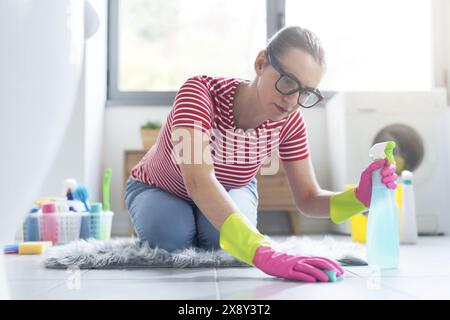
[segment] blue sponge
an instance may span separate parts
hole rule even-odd
[[[327,274],[329,283],[330,282],[335,282],[339,280],[342,280],[343,276],[339,276],[339,277],[336,276],[337,272],[336,270],[323,270],[324,273]]]

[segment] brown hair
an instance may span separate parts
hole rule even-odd
[[[311,55],[320,65],[324,67],[326,66],[324,49],[320,40],[314,33],[307,29],[297,26],[289,26],[281,29],[270,38],[266,50],[270,50],[271,54],[276,58],[279,59],[291,48],[297,48],[303,50]]]

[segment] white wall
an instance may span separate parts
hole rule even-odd
[[[43,196],[61,196],[64,178],[74,178],[88,187],[91,194],[91,199],[95,201],[102,200],[99,193],[101,180],[102,162],[103,125],[106,96],[107,30],[107,0],[89,0],[97,12],[100,20],[100,27],[96,34],[87,40],[85,44],[83,76],[79,86],[75,109],[68,128],[63,139],[63,144],[57,157],[55,164],[52,168],[41,194]]]
[[[40,196],[62,196],[63,179],[73,177],[79,181],[84,179],[84,147],[83,143],[85,126],[84,123],[84,87],[83,83],[80,83],[74,109],[60,149],[57,155],[54,163],[40,192]]]
[[[113,172],[113,176],[111,180],[111,208],[115,213],[112,231],[113,235],[129,235],[130,225],[124,202],[123,192],[124,180],[124,150],[131,150],[142,149],[140,134],[140,125],[149,120],[155,120],[164,121],[170,111],[170,107],[152,107],[132,106],[126,107],[112,106],[106,108],[105,119],[103,153],[103,163],[105,167],[111,167]]]
[[[90,0],[90,2],[99,15],[100,26],[96,34],[91,37],[86,43],[85,56],[85,118],[85,126],[86,126],[84,143],[85,151],[85,157],[84,180],[87,186],[89,186],[93,199],[97,201],[103,201],[101,192],[102,186],[102,173],[104,169],[102,152],[103,150],[103,129],[105,113],[105,107],[107,87],[107,0]]]

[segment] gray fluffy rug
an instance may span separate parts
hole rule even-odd
[[[76,241],[63,246],[55,246],[46,252],[44,263],[47,268],[60,269],[66,269],[70,267],[77,267],[81,269],[114,269],[137,268],[185,268],[208,267],[246,267],[249,266],[239,261],[223,250],[209,251],[197,248],[192,248],[171,252],[158,248],[150,248],[148,244],[132,238],[112,239],[108,241],[101,241],[93,239]],[[327,257],[338,261],[343,265],[366,265],[366,253],[365,246],[348,241],[338,241],[327,235],[321,240],[313,240],[308,237],[297,237],[293,236],[282,241],[273,241],[274,248],[286,252],[310,256],[318,256]]]

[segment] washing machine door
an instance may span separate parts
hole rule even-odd
[[[421,164],[424,158],[424,141],[416,130],[410,126],[403,124],[391,124],[381,129],[376,135],[373,141],[373,144],[393,140],[396,144],[394,151],[394,155],[396,163],[396,172],[399,176],[403,170],[408,170],[414,172]]]

